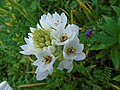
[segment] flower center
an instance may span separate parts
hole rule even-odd
[[[43,57],[43,59],[44,57],[43,62],[45,62],[45,64],[49,64],[52,60],[52,57],[48,55],[47,55]]]
[[[68,48],[66,52],[68,55],[73,54],[75,54],[76,49],[72,47]]]
[[[62,33],[60,37],[60,41],[63,42],[67,40],[68,39],[68,35],[67,37],[66,33]]]

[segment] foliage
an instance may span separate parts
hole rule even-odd
[[[0,0],[0,77],[0,82],[6,79],[14,90],[39,90],[37,89],[44,90],[85,90],[111,90],[120,89],[120,7],[120,0],[45,0]],[[65,12],[68,17],[70,23],[74,23],[81,27],[80,29],[80,33],[79,37],[81,42],[85,45],[85,50],[87,57],[84,61],[78,62],[74,62],[74,67],[71,73],[66,73],[66,70],[62,71],[54,70],[54,73],[45,80],[41,81],[37,81],[35,77],[35,68],[32,64],[32,60],[35,60],[35,57],[31,56],[30,57],[21,55],[18,51],[22,50],[18,47],[24,44],[23,38],[28,34],[26,33],[30,32],[29,27],[36,27],[36,23],[38,23],[41,15],[47,12],[54,13],[55,11],[59,13]],[[90,38],[86,37],[86,30],[92,30],[92,34]]]

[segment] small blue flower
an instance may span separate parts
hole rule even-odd
[[[87,30],[86,32],[86,36],[89,38],[90,36],[91,38],[92,32],[91,30]]]

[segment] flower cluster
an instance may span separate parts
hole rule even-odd
[[[55,62],[59,62],[57,69],[61,70],[66,69],[67,69],[69,73],[73,68],[73,60],[77,61],[84,60],[86,56],[83,52],[84,46],[85,45],[81,44],[78,38],[79,32],[79,28],[77,25],[73,24],[67,24],[67,18],[65,14],[63,12],[60,16],[59,14],[55,12],[55,13],[51,15],[50,13],[42,15],[40,20],[40,24],[37,24],[37,28],[34,28],[30,27],[31,33],[28,33],[28,38],[25,38],[26,45],[19,46],[24,50],[19,52],[26,55],[35,55],[37,59],[33,64],[33,65],[37,66],[36,73],[37,74],[36,77],[37,80],[41,80],[45,79],[48,75],[53,73],[53,65]]]

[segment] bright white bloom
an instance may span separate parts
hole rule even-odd
[[[68,24],[66,28],[68,30],[72,29],[72,31],[76,33],[76,36],[80,35],[79,34],[79,27],[77,25],[73,24]]]
[[[53,46],[47,46],[49,47],[45,47],[44,46],[43,51],[47,50],[52,53],[54,53],[56,50],[57,49]]]
[[[37,27],[42,28],[40,26],[41,25],[44,30],[51,30],[51,28],[49,24],[47,19],[47,15],[45,14],[44,13],[41,17],[40,21],[40,25],[38,23],[37,26]]]
[[[64,68],[68,70],[68,73],[71,72],[72,68],[73,70],[73,62],[72,64],[73,60],[63,60],[59,63],[59,67],[58,65],[57,69],[61,70],[65,69]]]
[[[85,59],[86,56],[85,53],[82,52],[84,48],[84,45],[79,43],[79,39],[76,37],[75,39],[70,41],[64,45],[63,54],[64,58],[67,60],[72,60],[70,59],[78,61],[81,60]]]
[[[71,27],[70,29],[69,27],[65,29],[64,28],[63,26],[59,25],[56,31],[52,31],[51,34],[55,40],[57,45],[63,45],[69,41],[69,40],[73,40],[76,36],[76,32],[73,32]]]
[[[82,52],[84,48],[83,44],[81,44],[79,43],[79,39],[76,37],[75,39],[68,41],[69,42],[65,44],[63,50],[63,55],[65,59],[66,60],[61,61],[58,66],[59,71],[60,70],[63,70],[64,68],[68,70],[68,72],[72,72],[71,71],[73,68],[73,63],[72,65],[73,60],[76,60],[77,61],[85,59],[86,55]]]
[[[36,74],[36,79],[38,80],[42,80],[46,78],[50,73],[50,76],[53,72],[53,67],[52,67],[48,70],[46,70],[42,72],[40,72],[40,68],[38,67],[37,66],[36,72],[37,76]]]
[[[34,55],[41,49],[39,49],[34,46],[32,38],[29,36],[29,38],[24,38],[24,39],[27,44],[20,46],[24,51],[20,51],[20,53],[27,55]]]
[[[49,73],[50,75],[53,71],[53,65],[55,61],[55,59],[54,55],[50,53],[51,52],[44,50],[46,51],[38,52],[36,55],[37,59],[33,64],[33,65],[37,66],[37,71],[36,69],[37,76],[36,76],[38,80],[42,80],[46,78]]]
[[[2,81],[4,82],[0,83],[0,90],[13,90],[6,81]]]
[[[61,24],[64,28],[67,23],[67,18],[65,14],[66,13],[62,13],[60,16],[56,11],[55,13],[51,15],[49,12],[47,15],[47,19],[49,24],[52,28],[57,29],[58,25],[60,25]]]

